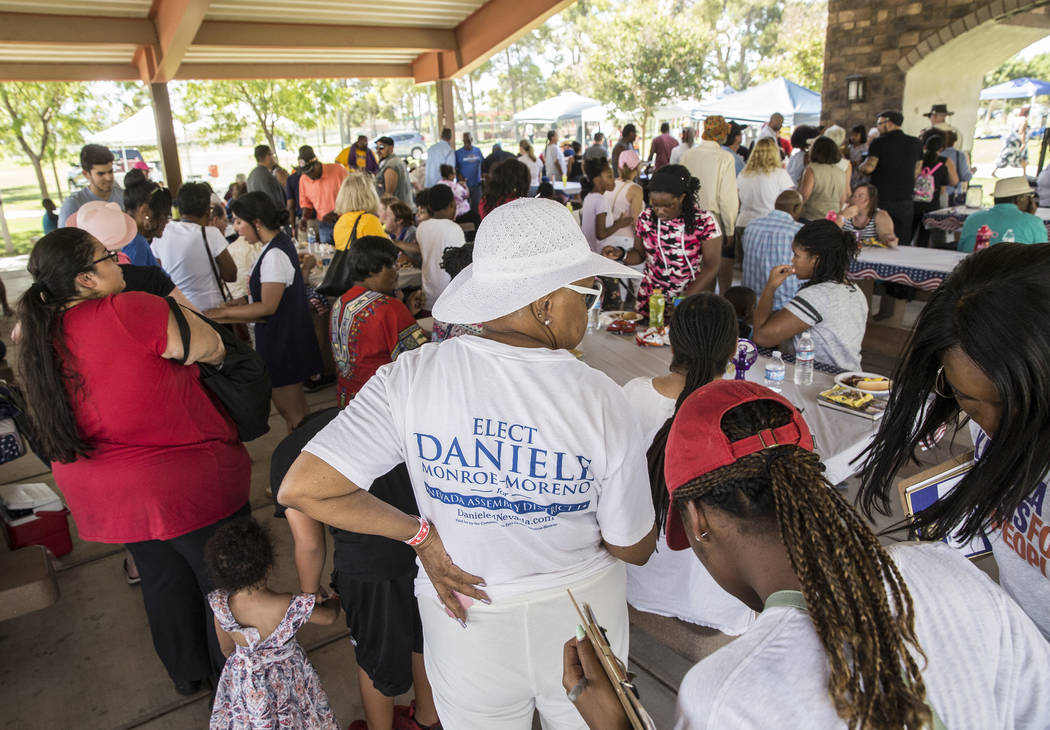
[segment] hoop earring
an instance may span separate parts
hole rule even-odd
[[[954,394],[951,390],[951,386],[948,384],[944,375],[944,368],[942,364],[939,368],[935,376],[935,379],[932,388],[933,393],[939,397],[946,399],[954,398]],[[948,393],[942,392],[942,387],[948,390]]]
[[[699,535],[694,536],[698,541],[701,540],[705,539],[708,535],[708,531],[705,531]]]

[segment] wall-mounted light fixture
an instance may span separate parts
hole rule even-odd
[[[866,80],[864,76],[860,75],[851,75],[846,77],[847,85],[847,101],[851,103],[857,103],[864,102],[866,94]]]

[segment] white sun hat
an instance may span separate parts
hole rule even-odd
[[[447,323],[482,323],[507,315],[568,284],[593,276],[627,277],[638,278],[641,273],[592,251],[579,225],[564,206],[552,200],[535,198],[520,198],[495,208],[483,221],[477,230],[472,264],[461,271],[438,298],[431,310],[435,319]]]

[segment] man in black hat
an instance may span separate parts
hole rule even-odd
[[[338,163],[326,164],[318,160],[312,146],[304,145],[299,149],[298,169],[302,174],[299,180],[299,202],[302,209],[302,218],[307,220],[318,219],[318,242],[330,244],[334,243],[334,225],[340,216],[335,209],[335,201],[342,182],[348,174],[346,168]]]
[[[924,139],[926,132],[932,129],[936,129],[942,132],[954,131],[959,143],[961,143],[961,136],[956,128],[947,122],[947,118],[953,114],[948,108],[946,104],[933,104],[930,111],[925,115],[929,121],[928,125],[919,133],[919,137]]]

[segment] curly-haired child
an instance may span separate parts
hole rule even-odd
[[[267,530],[252,518],[230,521],[217,530],[205,547],[205,558],[209,576],[217,589],[208,596],[215,618],[216,630],[223,653],[228,657],[217,687],[210,724],[211,730],[230,728],[338,728],[329,703],[316,672],[295,637],[296,632],[308,622],[326,625],[334,623],[339,613],[339,598],[331,598],[316,606],[314,594],[275,593],[266,585],[273,565],[273,550]]]

